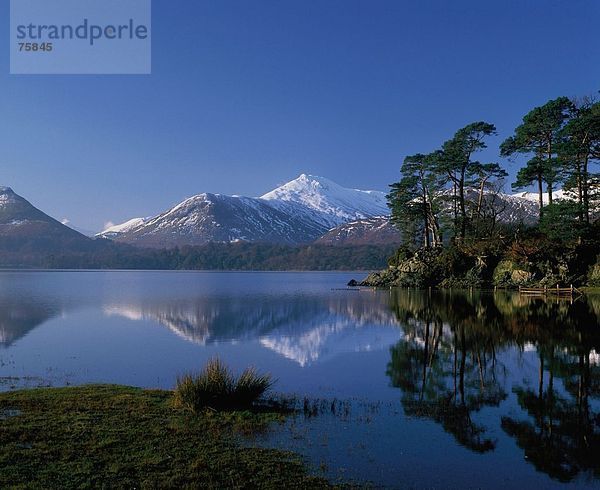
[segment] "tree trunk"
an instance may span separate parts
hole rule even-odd
[[[478,200],[477,205],[477,213],[476,213],[479,218],[481,217],[481,211],[483,203],[484,192],[485,184],[487,180],[488,179],[482,179],[481,183],[480,184]]]
[[[424,244],[425,248],[430,248],[429,226],[428,211],[427,207],[428,208],[426,199],[426,195],[424,193],[423,198],[423,208],[424,234]]]
[[[548,167],[550,174],[547,184],[548,197],[549,205],[552,205],[553,197],[553,180],[551,175],[552,173],[551,165],[552,155],[552,144],[550,140],[548,143],[547,153],[548,163]]]
[[[589,194],[589,178],[588,169],[589,159],[589,155],[585,155],[583,162],[582,175],[583,207],[585,220],[586,224],[590,224],[590,209]]]
[[[578,212],[580,221],[583,222],[585,218],[584,206],[583,199],[583,188],[582,169],[582,165],[580,157],[577,157],[576,172],[577,187],[579,208]]]
[[[464,184],[465,177],[464,174],[464,169],[461,174],[461,179],[459,183],[459,200],[461,219],[461,231],[460,235],[461,239],[464,239],[466,235],[466,224],[467,220],[465,203]]]
[[[538,175],[538,187],[539,207],[539,215],[540,219],[541,219],[543,211],[543,177],[541,173],[541,171]]]

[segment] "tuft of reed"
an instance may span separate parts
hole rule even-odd
[[[234,393],[234,397],[237,403],[242,406],[248,406],[261,397],[273,386],[273,380],[270,374],[259,374],[255,368],[251,367],[244,370],[235,383]]]
[[[260,374],[253,368],[247,368],[236,380],[227,367],[220,359],[214,358],[209,361],[201,372],[197,374],[185,374],[177,378],[175,393],[175,401],[176,405],[187,408],[196,412],[208,407],[216,410],[229,409],[247,409],[274,385],[272,378],[269,374]]]

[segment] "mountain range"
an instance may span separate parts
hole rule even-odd
[[[228,243],[241,241],[295,245],[310,243],[318,239],[333,228],[354,221],[388,214],[385,193],[378,191],[367,191],[345,188],[325,178],[303,174],[297,178],[257,198],[206,193],[191,197],[170,209],[156,216],[148,218],[135,218],[125,223],[108,228],[98,235],[119,242],[141,246],[161,248],[185,245],[203,245],[210,242]]]
[[[390,222],[385,192],[345,188],[326,178],[304,174],[297,178],[259,197],[228,196],[220,194],[204,193],[193,196],[160,214],[145,218],[135,218],[109,228],[90,238],[57,221],[36,208],[8,187],[0,187],[0,249],[5,264],[10,262],[10,254],[45,253],[85,253],[105,250],[113,243],[155,249],[204,245],[210,243],[230,244],[235,242],[294,246],[308,244],[352,246],[357,245],[389,245],[401,242],[401,236]],[[485,197],[486,203],[497,211],[498,219],[506,223],[534,223],[538,214],[537,194],[524,193],[520,194],[493,194]]]
[[[160,248],[188,245],[203,245],[210,242],[226,243],[241,242],[269,243],[295,245],[313,243],[328,245],[354,245],[399,243],[402,237],[390,222],[385,192],[345,188],[326,178],[301,173],[299,177],[257,198],[205,193],[191,197],[160,214],[149,218],[135,218],[106,229],[97,236],[137,246]],[[533,224],[538,217],[537,196],[528,192],[519,195],[501,194],[487,194],[483,202],[497,211],[499,222]],[[476,201],[478,193],[474,190],[468,190],[468,198]]]

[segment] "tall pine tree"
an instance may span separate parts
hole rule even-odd
[[[392,221],[403,234],[405,242],[412,240],[417,245],[421,242],[417,237],[422,236],[422,245],[428,248],[440,246],[442,241],[438,219],[439,206],[438,204],[443,182],[434,171],[432,155],[416,154],[405,158],[401,170],[402,177],[399,182],[392,184],[390,192],[387,197],[392,217]]]
[[[559,181],[561,163],[557,157],[557,152],[561,138],[561,131],[574,108],[573,103],[566,97],[560,97],[534,109],[524,116],[522,124],[515,129],[514,135],[506,139],[501,145],[501,156],[511,156],[517,153],[533,156],[518,173],[517,180],[512,187],[516,189],[523,188],[535,183],[537,187],[541,217],[544,205],[543,198],[543,186],[545,182],[548,195],[548,203],[552,204],[554,185]]]
[[[486,148],[485,138],[496,133],[495,125],[482,121],[470,124],[458,130],[452,139],[444,143],[441,151],[436,153],[436,169],[438,173],[443,174],[449,179],[453,186],[453,196],[455,212],[455,237],[465,238],[469,222],[469,217],[467,211],[467,199],[466,192],[468,187],[472,186],[481,170],[481,163],[473,159],[474,154]]]

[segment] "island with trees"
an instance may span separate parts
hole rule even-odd
[[[479,161],[478,156],[488,145],[489,138],[497,135],[496,126],[479,120],[460,129],[434,152],[407,156],[404,160],[399,181],[391,185],[388,197],[392,221],[403,235],[403,244],[389,260],[388,269],[370,274],[360,285],[370,286],[464,288],[574,285],[579,286],[600,286],[600,174],[596,171],[600,160],[600,103],[593,97],[574,99],[559,97],[529,111],[512,134],[501,143],[498,155],[520,166],[512,186],[513,191],[535,188],[536,199],[531,203],[536,209],[534,220],[500,218],[511,196],[501,193],[509,174],[500,163]]]

